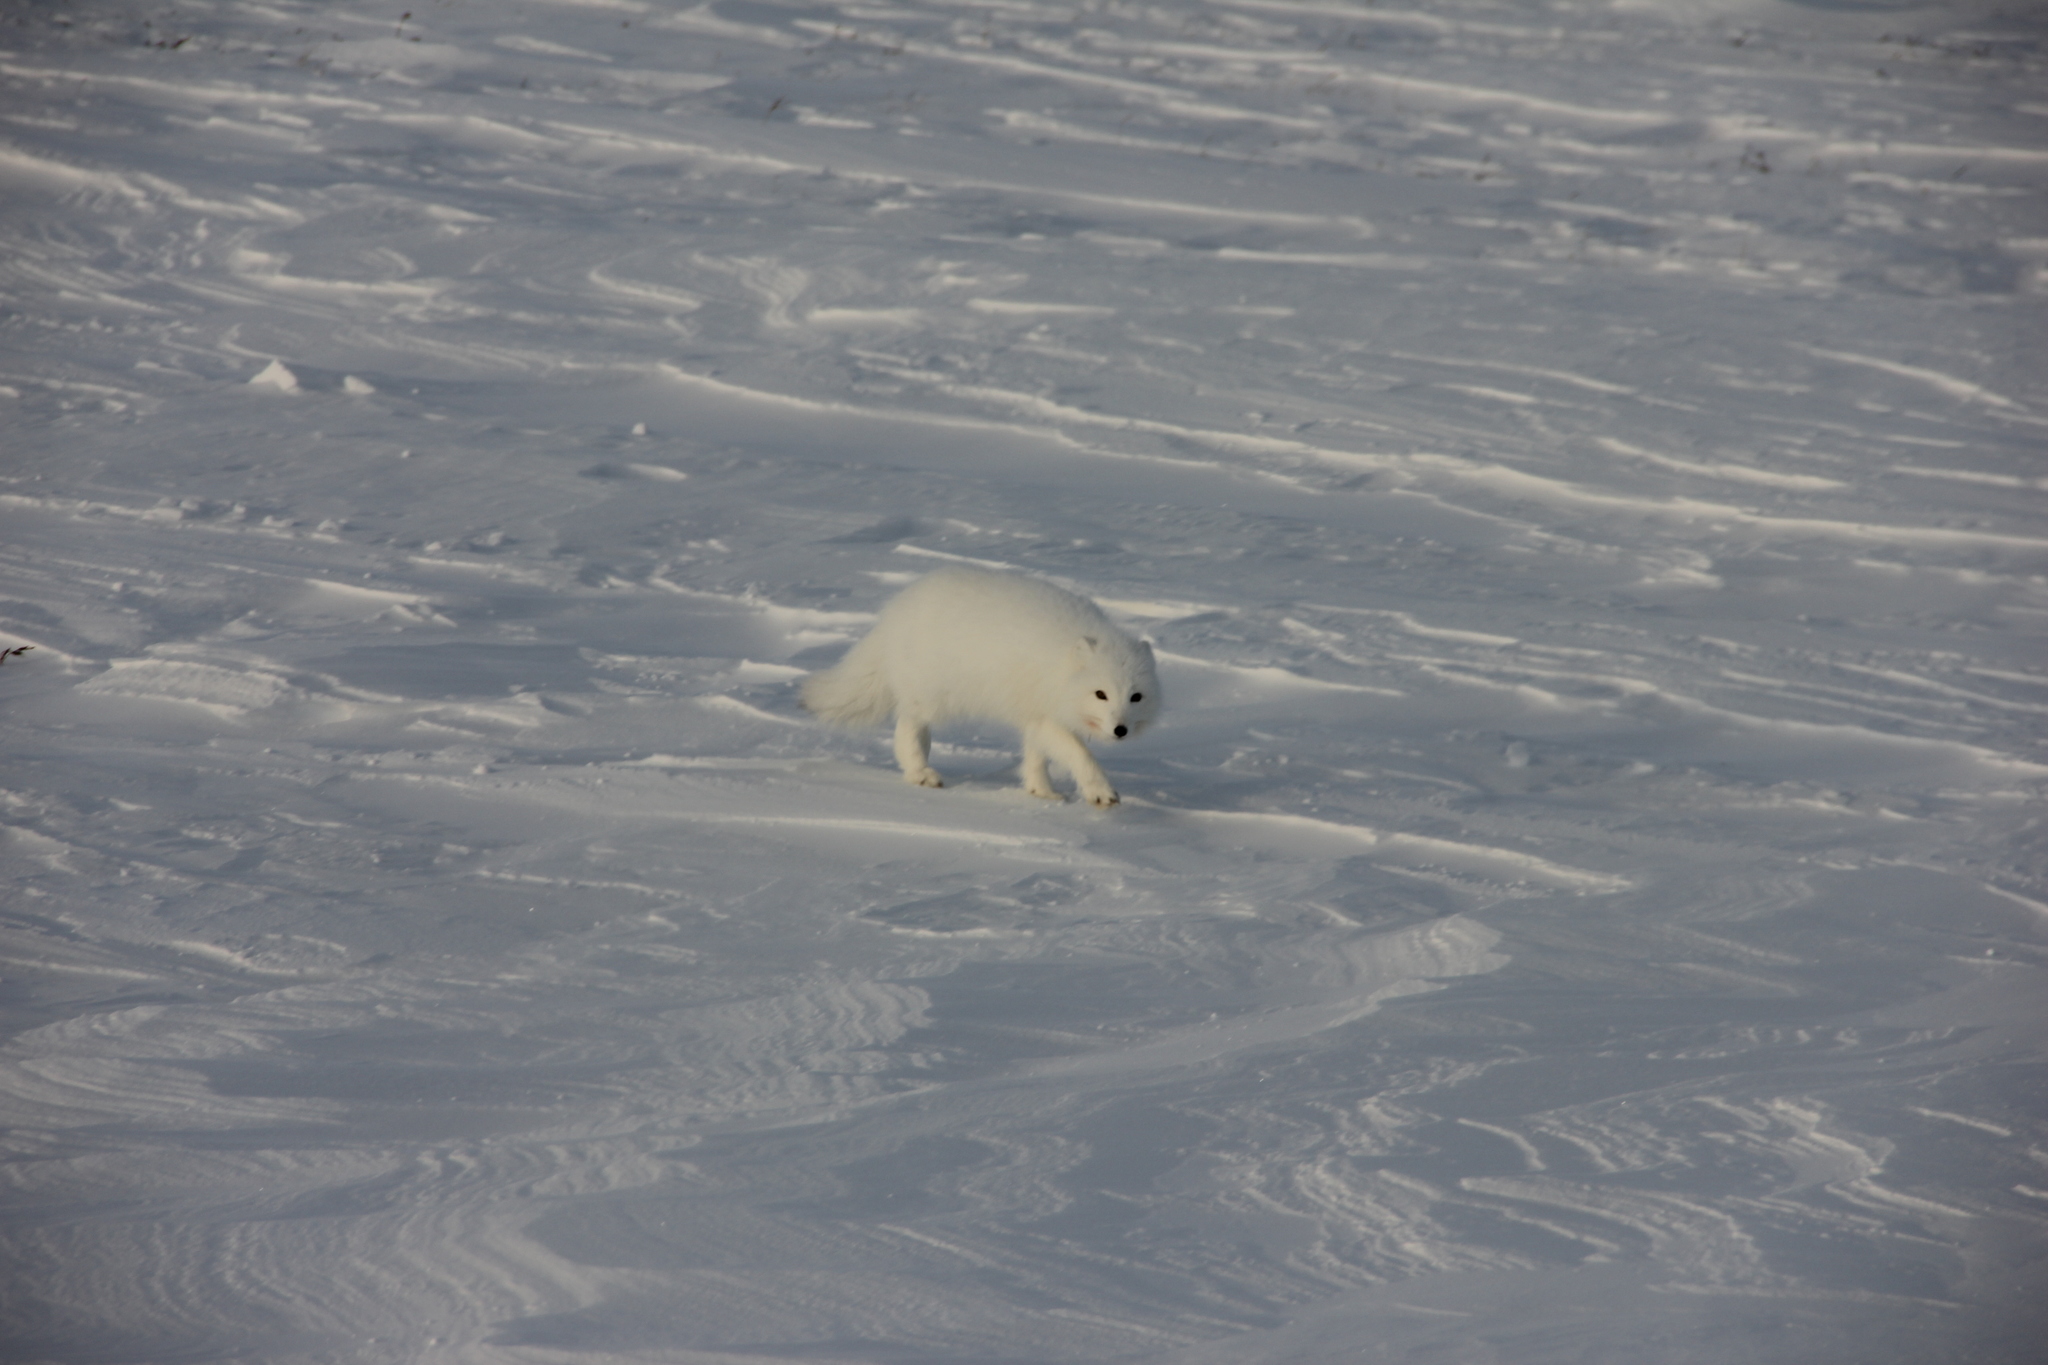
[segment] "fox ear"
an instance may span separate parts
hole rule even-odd
[[[1155,661],[1155,656],[1153,647],[1151,642],[1147,640],[1140,640],[1139,646],[1148,661]]]

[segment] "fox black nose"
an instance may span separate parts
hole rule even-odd
[[[1116,738],[1120,739],[1126,736],[1129,728],[1121,723],[1114,727],[1113,733]]]

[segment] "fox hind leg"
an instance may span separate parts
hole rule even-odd
[[[894,737],[895,756],[906,781],[916,785],[937,788],[943,786],[943,778],[929,765],[930,725],[915,716],[899,712]]]

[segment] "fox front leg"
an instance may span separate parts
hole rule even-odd
[[[1062,800],[1061,794],[1051,785],[1047,768],[1048,752],[1040,732],[1046,722],[1036,722],[1025,727],[1022,736],[1022,756],[1021,773],[1025,790],[1033,796],[1049,800]]]
[[[1027,738],[1027,755],[1032,737],[1036,737],[1042,775],[1044,757],[1050,757],[1061,763],[1074,776],[1079,794],[1100,809],[1119,803],[1119,797],[1085,743],[1065,728],[1051,722],[1041,721],[1034,724]],[[1027,756],[1026,773],[1028,790],[1031,767]]]

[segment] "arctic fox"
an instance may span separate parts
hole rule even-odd
[[[895,713],[895,755],[907,782],[934,788],[944,784],[929,762],[930,726],[949,719],[989,719],[1010,723],[1022,732],[1022,785],[1034,797],[1061,799],[1048,779],[1047,761],[1054,758],[1074,776],[1080,793],[1099,808],[1120,800],[1083,740],[1092,737],[1122,739],[1140,732],[1156,715],[1162,699],[1152,649],[1113,625],[1094,603],[1038,579],[969,567],[947,567],[910,585],[885,605],[873,629],[835,666],[805,680],[802,703],[823,720],[846,725],[874,724]]]

